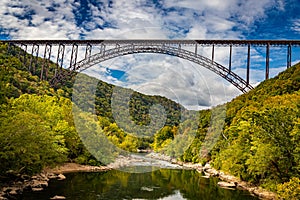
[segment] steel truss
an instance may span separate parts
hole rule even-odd
[[[254,88],[249,84],[250,70],[250,57],[251,47],[259,46],[262,47],[266,47],[266,62],[265,79],[269,79],[269,58],[270,47],[278,46],[287,48],[287,67],[291,67],[292,55],[292,47],[300,46],[300,40],[2,40],[0,42],[9,43],[8,47],[10,52],[11,46],[18,46],[32,55],[30,61],[29,70],[35,70],[35,66],[40,49],[44,48],[44,57],[47,61],[43,63],[40,76],[42,80],[44,76],[47,77],[47,68],[49,60],[50,60],[53,46],[58,46],[56,54],[56,61],[57,67],[54,79],[60,80],[66,78],[61,74],[64,70],[61,70],[64,65],[64,59],[67,59],[70,64],[65,67],[72,71],[68,74],[75,74],[71,72],[80,72],[94,65],[110,59],[125,55],[140,53],[157,53],[170,55],[191,61],[212,71],[227,80],[244,93]],[[237,74],[232,71],[232,47],[248,47],[246,70],[246,81]],[[228,68],[214,61],[215,53],[215,47],[229,47],[229,59]],[[198,54],[198,47],[212,47],[211,59]],[[85,54],[82,60],[78,61],[79,46],[85,47]],[[66,58],[66,51],[71,51],[70,58]],[[193,51],[184,49],[185,46],[192,47]],[[99,49],[98,53],[92,53],[92,49]],[[23,55],[23,61],[26,62],[26,57]],[[27,49],[31,46],[31,52]],[[70,50],[66,50],[69,46]]]

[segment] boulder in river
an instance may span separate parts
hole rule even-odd
[[[225,188],[236,188],[237,184],[238,183],[233,182],[235,183],[230,182],[232,183],[221,181],[216,184],[219,186]]]
[[[49,199],[52,199],[50,200],[59,199],[65,199],[67,198],[63,196],[59,196],[57,195],[53,197]]]
[[[58,180],[63,180],[67,178],[62,174],[60,174],[57,176]]]

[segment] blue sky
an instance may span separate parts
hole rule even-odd
[[[261,0],[257,1],[231,0],[129,0],[46,0],[1,0],[0,5],[0,39],[300,39],[300,3],[296,0]],[[165,55],[133,55],[121,57],[105,62],[86,71],[105,81],[119,85],[133,88],[143,93],[164,95],[173,99],[190,108],[198,109],[228,101],[241,93],[230,84],[209,71],[186,61]],[[253,48],[251,52],[251,84],[256,85],[264,79],[264,48]],[[285,69],[286,63],[285,49],[271,48],[270,72],[272,77]],[[245,77],[246,48],[233,48],[233,71]],[[228,48],[216,48],[216,61],[224,65],[228,64]],[[300,52],[297,48],[293,48],[293,63],[300,61]],[[198,52],[205,56],[210,57],[211,48],[201,48]]]

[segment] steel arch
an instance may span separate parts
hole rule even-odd
[[[135,44],[120,46],[110,49],[101,52],[90,56],[76,63],[73,70],[80,72],[92,66],[100,63],[107,60],[121,56],[132,54],[141,53],[157,53],[170,55],[185,59],[204,67],[212,71],[225,79],[232,84],[237,88],[244,93],[248,92],[250,90],[254,88],[249,84],[242,78],[230,70],[218,63],[210,59],[190,51],[172,46],[165,45],[163,44],[159,45],[155,44],[151,44]]]

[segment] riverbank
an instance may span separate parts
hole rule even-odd
[[[74,163],[64,163],[63,165],[57,166],[53,168],[47,167],[40,173],[36,175],[32,176],[23,175],[19,177],[17,177],[16,181],[7,184],[2,187],[0,191],[0,200],[17,199],[17,196],[22,194],[24,190],[40,191],[48,187],[48,182],[52,179],[64,180],[66,178],[63,174],[67,173],[76,172],[94,172],[107,171],[113,168],[106,166],[94,166],[82,165]],[[63,199],[63,197],[56,196],[52,199]]]
[[[106,166],[96,166],[82,165],[75,163],[65,163],[62,165],[58,166],[54,168],[46,167],[42,172],[42,173],[47,174],[60,174],[76,172],[97,172],[110,170],[113,168]]]
[[[25,190],[40,191],[47,187],[49,180],[53,179],[64,180],[65,176],[62,174],[77,172],[97,172],[106,171],[123,167],[134,165],[134,163],[146,162],[155,165],[155,160],[165,161],[164,166],[166,167],[195,169],[200,173],[204,174],[203,178],[216,177],[220,179],[219,185],[220,187],[233,188],[249,191],[252,194],[262,199],[271,200],[276,199],[276,194],[265,190],[261,188],[240,180],[235,177],[218,170],[213,169],[209,164],[202,166],[201,164],[187,163],[181,162],[164,155],[159,154],[155,153],[151,153],[146,155],[147,161],[143,158],[137,156],[133,156],[127,157],[121,156],[117,158],[115,162],[107,166],[92,166],[82,165],[74,163],[66,163],[62,165],[52,168],[47,167],[39,174],[31,177],[27,176],[23,176],[20,180],[16,181],[14,184],[3,187],[0,193],[0,200],[12,199],[16,196],[20,194]],[[59,199],[59,197],[53,197],[53,199]]]
[[[243,190],[246,190],[252,194],[262,199],[269,200],[277,200],[276,193],[274,193],[266,190],[258,186],[256,186],[245,181],[243,181],[236,177],[219,170],[217,170],[211,167],[209,163],[203,166],[201,164],[187,163],[179,161],[168,156],[155,153],[151,153],[146,156],[148,156],[152,158],[164,160],[184,167],[197,170],[200,173],[204,173],[204,178],[216,177],[220,179],[219,185],[220,187],[224,187],[229,189],[231,188],[235,188]]]

